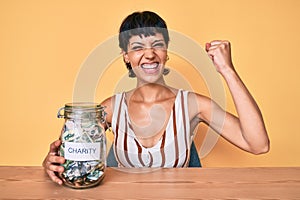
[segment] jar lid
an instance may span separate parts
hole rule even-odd
[[[75,108],[79,109],[92,108],[101,108],[101,105],[97,103],[91,102],[71,102],[73,103],[69,103],[65,104],[65,109],[68,108],[77,109]]]
[[[78,114],[89,112],[100,112],[100,116],[103,117],[104,117],[104,112],[103,112],[105,107],[101,106],[99,103],[89,102],[73,102],[71,103],[66,103],[64,107],[60,108],[57,115],[58,118],[68,118],[68,115],[73,113]],[[61,113],[62,110],[64,110],[64,114]]]

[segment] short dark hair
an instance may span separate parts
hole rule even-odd
[[[161,33],[167,45],[168,45],[169,41],[169,35],[166,23],[159,15],[153,12],[149,11],[144,11],[142,12],[135,12],[126,17],[123,21],[120,27],[119,32],[119,46],[123,51],[127,52],[127,48],[128,46],[129,40],[132,36],[139,35],[139,36],[143,35],[146,37],[151,35],[155,35],[157,33]],[[126,66],[130,71],[131,67],[130,63],[126,63]]]

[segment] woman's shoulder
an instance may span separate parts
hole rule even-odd
[[[211,101],[211,100],[212,99],[207,96],[203,94],[200,94],[200,93],[185,89],[180,89],[169,87],[170,90],[175,94],[179,94],[181,91],[186,96],[189,103],[200,103],[204,104],[203,103]]]
[[[183,89],[178,89],[178,91],[183,91],[181,92],[186,93],[189,101],[191,100],[198,101],[202,101],[209,100],[211,99],[207,96],[203,94],[200,94],[200,93],[189,90]]]
[[[126,95],[127,92],[119,92],[121,93],[117,93],[112,96],[109,97],[104,100],[100,103],[101,105],[101,106],[105,107],[105,111],[107,114],[108,115],[112,115],[115,105],[116,100],[117,101],[120,101],[123,95]]]
[[[192,98],[192,97],[201,98],[199,99],[204,98],[210,98],[205,95],[197,92],[186,90],[188,92],[188,96]]]
[[[206,112],[206,110],[210,110],[211,108],[211,101],[212,101],[209,97],[202,94],[196,92],[188,91],[187,99],[188,105],[189,114],[191,119],[198,118],[198,120],[201,120],[200,115],[201,117],[201,113]]]
[[[99,104],[101,104],[102,107],[103,105],[106,115],[106,121],[110,123],[111,122],[114,106],[115,99],[115,95],[113,96],[111,96],[107,98]]]
[[[196,110],[203,109],[205,107],[209,106],[209,105],[212,101],[213,100],[209,97],[203,94],[198,93],[196,92],[188,91],[188,101],[189,105],[197,105],[195,106],[199,109]]]
[[[111,105],[115,98],[115,96],[111,96],[107,98],[100,103],[101,105],[107,107],[111,107]]]

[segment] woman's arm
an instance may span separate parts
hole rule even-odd
[[[53,181],[61,185],[63,184],[63,181],[58,177],[56,173],[61,173],[64,171],[64,167],[59,165],[64,164],[65,160],[64,157],[58,156],[58,150],[61,144],[61,140],[57,140],[50,144],[50,148],[48,153],[43,162],[42,165],[43,166],[45,171],[51,179]]]
[[[229,41],[221,41],[217,40],[206,44],[206,50],[209,56],[212,60],[217,70],[224,78],[228,86],[232,96],[238,116],[236,117],[229,113],[222,110],[217,104],[210,100],[200,96],[197,99],[206,105],[200,107],[201,111],[199,117],[205,121],[222,135],[227,140],[243,149],[252,153],[257,154],[268,152],[269,148],[269,139],[266,130],[261,112],[254,99],[234,69],[231,58],[231,49]],[[211,121],[211,111],[213,110],[216,120]],[[225,119],[224,124],[222,124],[222,117]]]
[[[101,104],[101,106],[104,106],[105,108],[104,110],[106,114],[106,123],[110,124],[112,120],[113,111],[114,105],[114,96],[113,96],[111,97],[110,97],[104,100]],[[106,128],[108,128],[107,126]],[[106,127],[106,124],[105,125]]]

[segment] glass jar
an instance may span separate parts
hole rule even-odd
[[[65,157],[65,162],[62,166],[64,167],[64,172],[58,175],[63,179],[65,185],[74,188],[89,188],[98,185],[102,180],[104,178],[106,165],[106,140],[104,128],[102,124],[105,123],[105,115],[104,108],[100,104],[92,103],[69,103],[59,110],[57,116],[59,118],[64,118],[65,120],[60,136],[62,143],[60,147],[59,155]],[[64,110],[64,114],[60,113]]]

